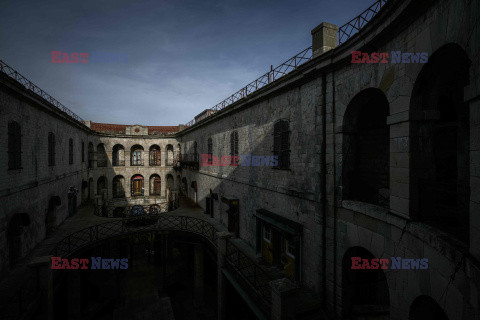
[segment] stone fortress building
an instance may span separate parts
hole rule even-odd
[[[51,232],[76,212],[78,206],[91,201],[110,203],[118,198],[140,203],[161,202],[179,194],[194,200],[213,219],[221,224],[265,265],[277,266],[285,275],[281,286],[271,288],[280,292],[271,303],[271,314],[265,318],[284,319],[300,312],[287,307],[298,287],[314,293],[324,315],[333,318],[361,319],[362,314],[378,319],[480,319],[480,1],[446,0],[430,1],[376,1],[383,8],[364,25],[360,18],[348,24],[362,29],[339,45],[346,30],[324,22],[312,31],[312,57],[297,66],[286,75],[269,73],[267,83],[258,88],[246,87],[241,97],[224,108],[204,110],[191,124],[167,127],[105,124],[79,120],[10,75],[0,74],[0,180],[0,275],[7,276],[17,263]],[[428,259],[428,269],[386,269],[352,270],[352,257],[377,258]],[[201,154],[216,156],[278,155],[277,166],[256,165],[222,166],[201,166]],[[387,63],[352,63],[353,51],[390,53]],[[392,51],[406,53],[428,53],[428,63],[392,63]]]

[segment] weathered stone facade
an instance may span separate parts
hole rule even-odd
[[[161,197],[165,196],[167,174],[173,177],[172,188],[181,189],[204,208],[211,193],[218,195],[213,202],[213,218],[229,226],[229,207],[222,199],[239,199],[239,237],[260,256],[258,245],[260,239],[257,210],[266,210],[301,226],[301,240],[298,254],[299,268],[296,283],[318,293],[331,316],[353,316],[359,306],[374,305],[392,319],[417,319],[425,314],[434,315],[437,307],[450,319],[480,319],[480,125],[480,58],[479,1],[392,1],[361,32],[342,45],[322,53],[324,45],[312,50],[319,54],[296,70],[241,100],[170,136],[151,136],[145,126],[131,126],[122,134],[96,132],[66,117],[45,103],[30,97],[12,81],[2,78],[0,104],[2,137],[7,131],[7,123],[14,119],[22,126],[22,170],[7,170],[7,139],[0,139],[3,187],[0,191],[0,270],[7,270],[9,259],[7,233],[9,222],[15,213],[28,213],[31,222],[21,230],[22,257],[45,236],[45,219],[52,196],[61,197],[55,211],[57,225],[67,217],[67,188],[73,184],[82,194],[81,199],[86,200],[84,181],[91,181],[90,198],[98,194],[97,181],[102,176],[107,177],[107,198],[113,198],[113,178],[121,174],[125,180],[125,195],[130,196],[130,179],[139,173],[145,178],[145,191],[149,190],[149,178],[156,173],[161,179]],[[283,118],[289,121],[290,170],[278,170],[268,166],[200,166],[198,170],[186,167],[176,170],[166,162],[167,157],[193,155],[195,142],[199,155],[208,153],[208,139],[212,139],[212,154],[219,157],[231,154],[231,133],[238,132],[238,155],[273,156],[275,123]],[[427,259],[428,270],[380,270],[374,276],[368,285],[352,276],[350,257]],[[351,51],[374,52],[428,52],[429,63],[351,63]],[[80,146],[84,140],[86,152],[90,142],[96,151],[99,143],[105,146],[108,166],[88,169],[87,158],[81,163]],[[49,167],[47,163],[47,134],[50,130],[57,136],[57,166]],[[143,166],[130,166],[132,147],[143,146]],[[120,144],[124,149],[125,166],[112,166],[114,146]],[[149,166],[149,149],[157,144],[161,151],[161,166]],[[75,164],[68,165],[68,138],[74,138]]]

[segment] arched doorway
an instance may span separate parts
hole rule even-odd
[[[348,319],[357,316],[363,316],[369,319],[388,319],[390,313],[389,310],[390,301],[388,284],[384,272],[380,267],[377,269],[352,269],[352,258],[368,259],[369,263],[376,257],[367,250],[361,247],[352,247],[345,252],[342,262],[342,292],[343,318]]]
[[[428,62],[424,65],[415,82],[410,102],[410,137],[416,137],[411,139],[410,174],[410,205],[411,215],[423,222],[450,234],[468,245],[469,239],[470,154],[469,137],[470,130],[469,111],[468,104],[464,103],[464,89],[469,83],[469,74],[470,60],[462,48],[456,44],[451,43],[440,48],[430,57]]]
[[[410,308],[409,315],[409,320],[448,320],[448,318],[443,310],[434,299],[425,295],[423,295],[416,298],[413,302]]]
[[[88,200],[90,200],[94,198],[94,185],[93,178],[89,178],[88,185]]]
[[[17,213],[12,216],[9,222],[7,228],[7,239],[9,251],[9,261],[11,266],[15,265],[15,264],[22,256],[22,237],[23,227],[30,225],[30,219],[27,213]]]
[[[61,201],[60,197],[56,196],[52,196],[49,201],[49,202],[45,218],[45,222],[46,234],[47,235],[51,234],[56,228],[56,208],[61,205]]]
[[[144,177],[141,175],[134,175],[131,179],[131,195],[132,197],[143,196],[144,194]]]
[[[108,195],[107,179],[105,176],[102,176],[98,178],[97,183],[97,195],[103,196],[104,198],[105,199],[106,199]]]

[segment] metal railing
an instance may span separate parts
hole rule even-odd
[[[261,88],[280,78],[298,68],[299,66],[312,59],[312,47],[308,47],[296,55],[275,68],[271,65],[271,70],[216,105],[212,109],[213,113],[197,121],[194,119],[185,124],[185,127],[190,127],[201,121],[210,117],[214,114],[237,101],[242,99]],[[377,14],[387,1],[388,0],[378,0],[359,15],[340,27],[338,30],[338,45],[341,45],[354,35],[361,29]]]
[[[338,45],[342,44],[359,31],[378,13],[387,1],[388,0],[378,0],[359,15],[348,22],[342,26],[338,30]]]
[[[1,60],[0,61],[0,71],[4,74],[15,80],[22,85],[28,90],[32,92],[54,106],[61,111],[65,113],[73,119],[82,123],[83,124],[83,119],[62,104],[47,93],[34,84],[29,80],[19,73],[14,69]]]
[[[263,268],[253,259],[249,257],[228,239],[227,238],[226,257],[226,266],[243,288],[248,292],[251,297],[254,297],[265,314],[269,313],[268,311],[271,307],[271,292],[270,281],[281,278],[278,274],[269,273]]]
[[[94,214],[98,216],[113,218],[143,217],[147,217],[169,212],[178,208],[179,204],[178,199],[176,199],[169,202],[166,201],[161,203],[148,205],[122,204],[115,204],[114,202],[104,205],[99,205],[95,206]]]

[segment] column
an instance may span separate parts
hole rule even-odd
[[[326,22],[322,22],[322,23],[311,31],[312,39],[312,54],[314,58],[337,46],[337,36],[338,26]]]
[[[223,231],[217,233],[218,238],[217,243],[217,290],[217,302],[218,310],[217,308],[218,316],[218,320],[226,320],[226,279],[222,271],[225,266],[225,262],[227,239],[233,235],[231,233]]]
[[[204,285],[204,259],[203,244],[195,244],[194,247],[194,306],[199,307],[203,305]]]

